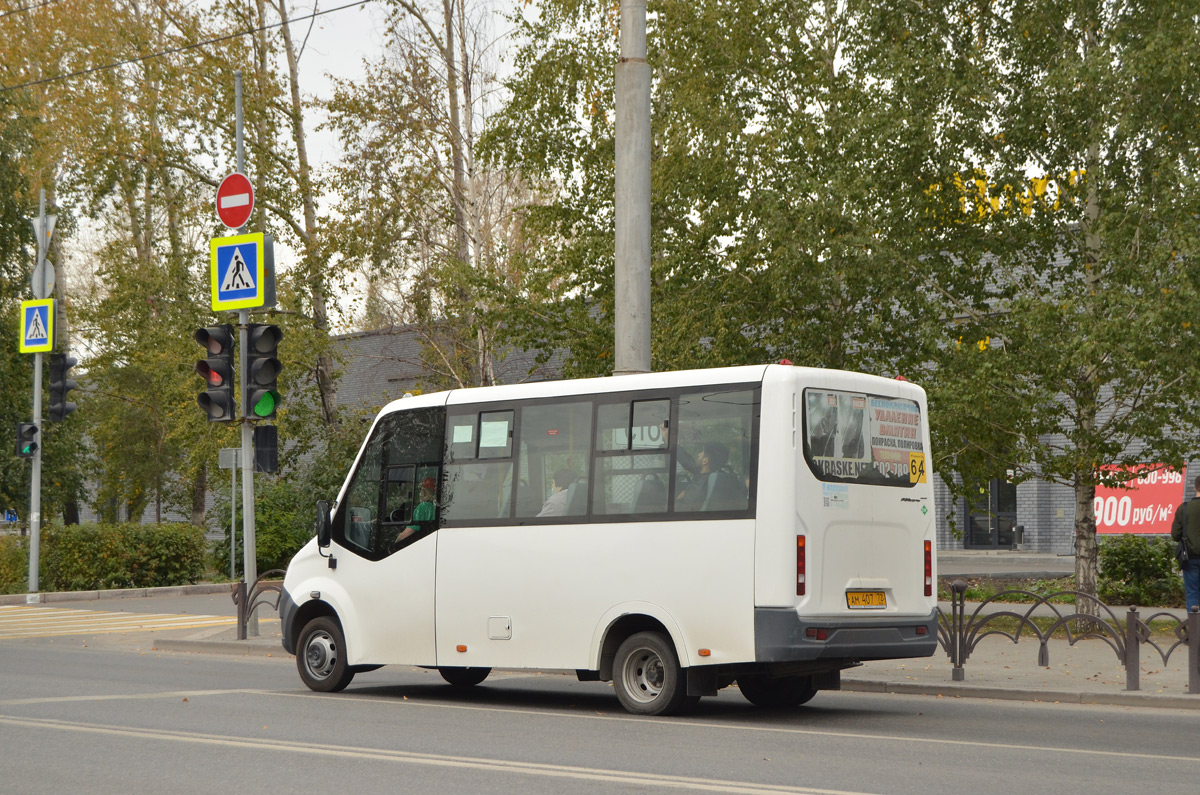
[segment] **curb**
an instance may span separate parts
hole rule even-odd
[[[842,679],[841,689],[845,691],[937,696],[951,698],[984,698],[1033,702],[1125,706],[1200,710],[1200,696],[1159,696],[1127,691],[1117,692],[1084,692],[1049,690],[1030,691],[996,687],[949,685],[945,687],[907,682],[894,682],[879,680],[854,680]]]
[[[202,595],[218,593],[232,593],[233,583],[203,583],[191,585],[144,588],[99,590],[60,592],[47,592],[0,595],[0,606],[63,602],[170,596]]]
[[[280,642],[265,643],[261,641],[235,641],[172,639],[162,638],[152,640],[152,649],[159,651],[177,651],[181,652],[219,654],[292,659],[293,655],[287,653]]]

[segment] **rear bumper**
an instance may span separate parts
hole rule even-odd
[[[938,645],[936,608],[926,617],[893,618],[865,618],[851,622],[802,618],[791,608],[755,608],[755,642],[756,662],[827,661],[860,661],[933,656]],[[823,630],[824,640],[817,640],[815,630]]]

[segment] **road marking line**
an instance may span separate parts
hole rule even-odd
[[[119,612],[33,606],[0,606],[0,639],[14,639],[125,632],[159,631],[176,629],[236,626],[236,618],[229,616]]]
[[[653,723],[658,719],[618,714],[573,713],[471,705],[424,702],[407,696],[404,700],[387,701],[387,696],[374,697],[356,696],[349,692],[326,694],[307,692],[261,691],[266,695],[282,697],[344,700],[349,699],[367,702],[381,702],[400,707],[419,707],[488,712],[512,713],[527,716],[543,716],[610,721]],[[860,740],[957,746],[988,749],[996,749],[995,742],[863,733],[735,724],[714,721],[673,718],[670,722],[671,727],[682,726],[710,729],[719,729]],[[1181,756],[1161,754],[1048,746],[1039,746],[1004,743],[1004,749],[1019,751],[1031,751],[1150,760],[1196,763],[1200,762],[1200,756]]]
[[[867,795],[848,791],[730,781],[551,764],[354,747],[346,747],[282,740],[269,740],[250,737],[234,737],[166,730],[156,730],[48,719],[22,718],[0,715],[0,723],[20,727],[99,734],[148,740],[158,740],[241,748],[279,751],[340,758],[403,763],[593,781],[630,786],[654,786],[695,791],[734,793],[745,795],[771,795],[777,793],[790,793],[794,795]]]
[[[214,690],[164,691],[148,693],[120,694],[111,694],[80,696],[33,697],[22,699],[0,700],[0,706],[21,706],[47,704],[133,700],[145,700],[165,698],[177,699],[182,698],[195,698],[203,696],[236,695],[265,695],[268,691],[252,689],[218,689]]]

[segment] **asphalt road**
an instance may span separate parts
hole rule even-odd
[[[290,659],[156,652],[129,641],[62,637],[0,641],[0,790],[25,793],[253,792],[304,791],[504,793],[694,792],[1010,793],[1112,793],[1151,788],[1157,793],[1193,793],[1200,768],[1194,712],[824,691],[805,709],[781,713],[757,711],[732,688],[702,702],[694,713],[682,718],[637,718],[622,713],[609,687],[555,674],[498,674],[465,694],[449,687],[433,672],[397,667],[360,675],[342,695],[316,695],[301,687]]]

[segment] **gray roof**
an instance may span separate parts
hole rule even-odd
[[[379,407],[414,390],[429,391],[437,388],[422,357],[424,347],[421,330],[414,326],[396,326],[384,329],[334,336],[335,357],[339,360],[338,403],[343,406],[358,407]],[[545,365],[536,365],[537,351],[508,349],[498,352],[494,366],[498,383],[505,384],[553,380],[560,378],[562,370],[562,354],[553,354]]]

